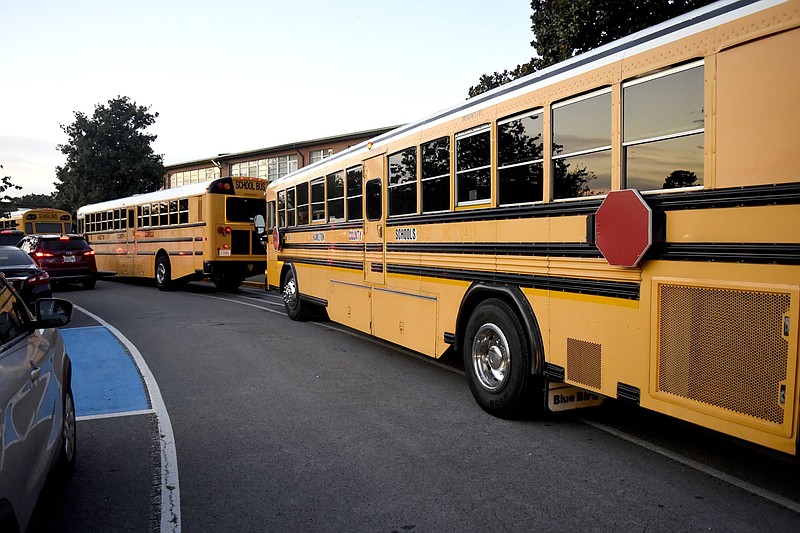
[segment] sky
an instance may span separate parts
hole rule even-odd
[[[76,111],[91,116],[96,108],[121,95],[159,115],[146,132],[158,136],[152,147],[168,165],[295,142],[409,123],[461,102],[482,75],[515,67],[533,57],[530,0],[224,0],[1,0],[0,5],[0,162],[2,174],[24,189],[11,195],[54,193],[57,167],[66,162],[56,145],[69,142],[61,127],[73,123]]]

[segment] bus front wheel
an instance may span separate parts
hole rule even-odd
[[[283,296],[286,312],[290,319],[298,321],[307,319],[309,315],[308,305],[302,302],[294,272],[293,270],[289,270],[286,275],[283,290]]]
[[[171,268],[169,258],[165,255],[157,257],[155,268],[155,279],[158,289],[164,291],[170,289],[172,284],[171,275]]]
[[[531,370],[530,351],[520,320],[508,304],[498,299],[489,299],[478,306],[472,314],[466,327],[463,348],[464,367],[472,394],[482,409],[495,416],[502,418],[514,418],[520,416],[528,407],[532,379],[530,375]]]

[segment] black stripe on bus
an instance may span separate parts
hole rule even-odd
[[[800,244],[785,243],[663,243],[655,245],[647,254],[644,259],[696,261],[729,262],[794,265],[800,264]]]
[[[297,233],[314,232],[346,229],[363,228],[363,220],[355,220],[357,221],[309,224],[287,227],[281,227],[280,231],[284,233]]]
[[[323,260],[306,258],[300,258],[292,257],[290,258],[279,256],[277,260],[289,263],[294,263],[333,267],[345,269],[363,271],[363,262],[345,261]]]
[[[320,243],[284,243],[283,247],[284,249],[315,250],[322,250],[326,251],[335,250],[339,250],[363,252],[365,248],[364,243],[352,243],[322,242]]]
[[[137,242],[140,243],[150,243],[173,242],[192,242],[196,239],[193,237],[168,237],[164,238],[154,238],[138,239]]]
[[[173,256],[192,256],[196,253],[193,251],[170,251],[169,250],[168,255]]]
[[[478,281],[514,285],[528,288],[602,296],[632,300],[639,300],[640,285],[638,282],[620,282],[535,275],[530,275],[470,270],[450,269],[430,267],[420,267],[404,265],[386,264],[386,272],[388,273],[447,279],[471,282]]]
[[[500,242],[482,243],[426,243],[405,242],[401,243],[387,243],[387,252],[439,253],[462,254],[507,255],[554,257],[579,257],[598,258],[603,256],[595,246],[584,243],[504,243]]]

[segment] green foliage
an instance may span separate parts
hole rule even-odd
[[[70,140],[67,144],[59,145],[58,149],[67,156],[66,165],[56,168],[56,176],[60,183],[56,183],[55,206],[73,212],[80,206],[135,194],[158,190],[163,184],[163,155],[154,155],[151,144],[157,137],[143,131],[154,123],[159,113],[150,113],[148,107],[138,106],[127,97],[118,96],[106,105],[97,105],[91,118],[80,112],[75,112],[75,121],[68,126],[60,125]]]
[[[711,3],[713,0],[531,0],[533,13],[531,17],[534,39],[531,43],[537,54],[531,61],[514,69],[481,76],[477,85],[469,88],[469,98],[525,75],[545,68],[574,56]]]
[[[26,194],[21,196],[10,198],[11,203],[18,207],[34,208],[39,207],[52,207],[54,204],[54,199],[52,195],[46,194]]]
[[[10,189],[15,190],[21,190],[22,187],[13,183],[10,176],[3,176],[0,180],[0,217],[5,217],[9,215],[9,211],[13,208],[13,204],[9,204],[14,200],[5,192]],[[0,169],[4,169],[2,165],[0,165]]]

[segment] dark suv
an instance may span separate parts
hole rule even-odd
[[[52,282],[79,282],[87,289],[94,288],[98,277],[94,251],[82,236],[76,235],[28,235],[20,242],[19,247],[30,255],[40,268],[48,272]]]

